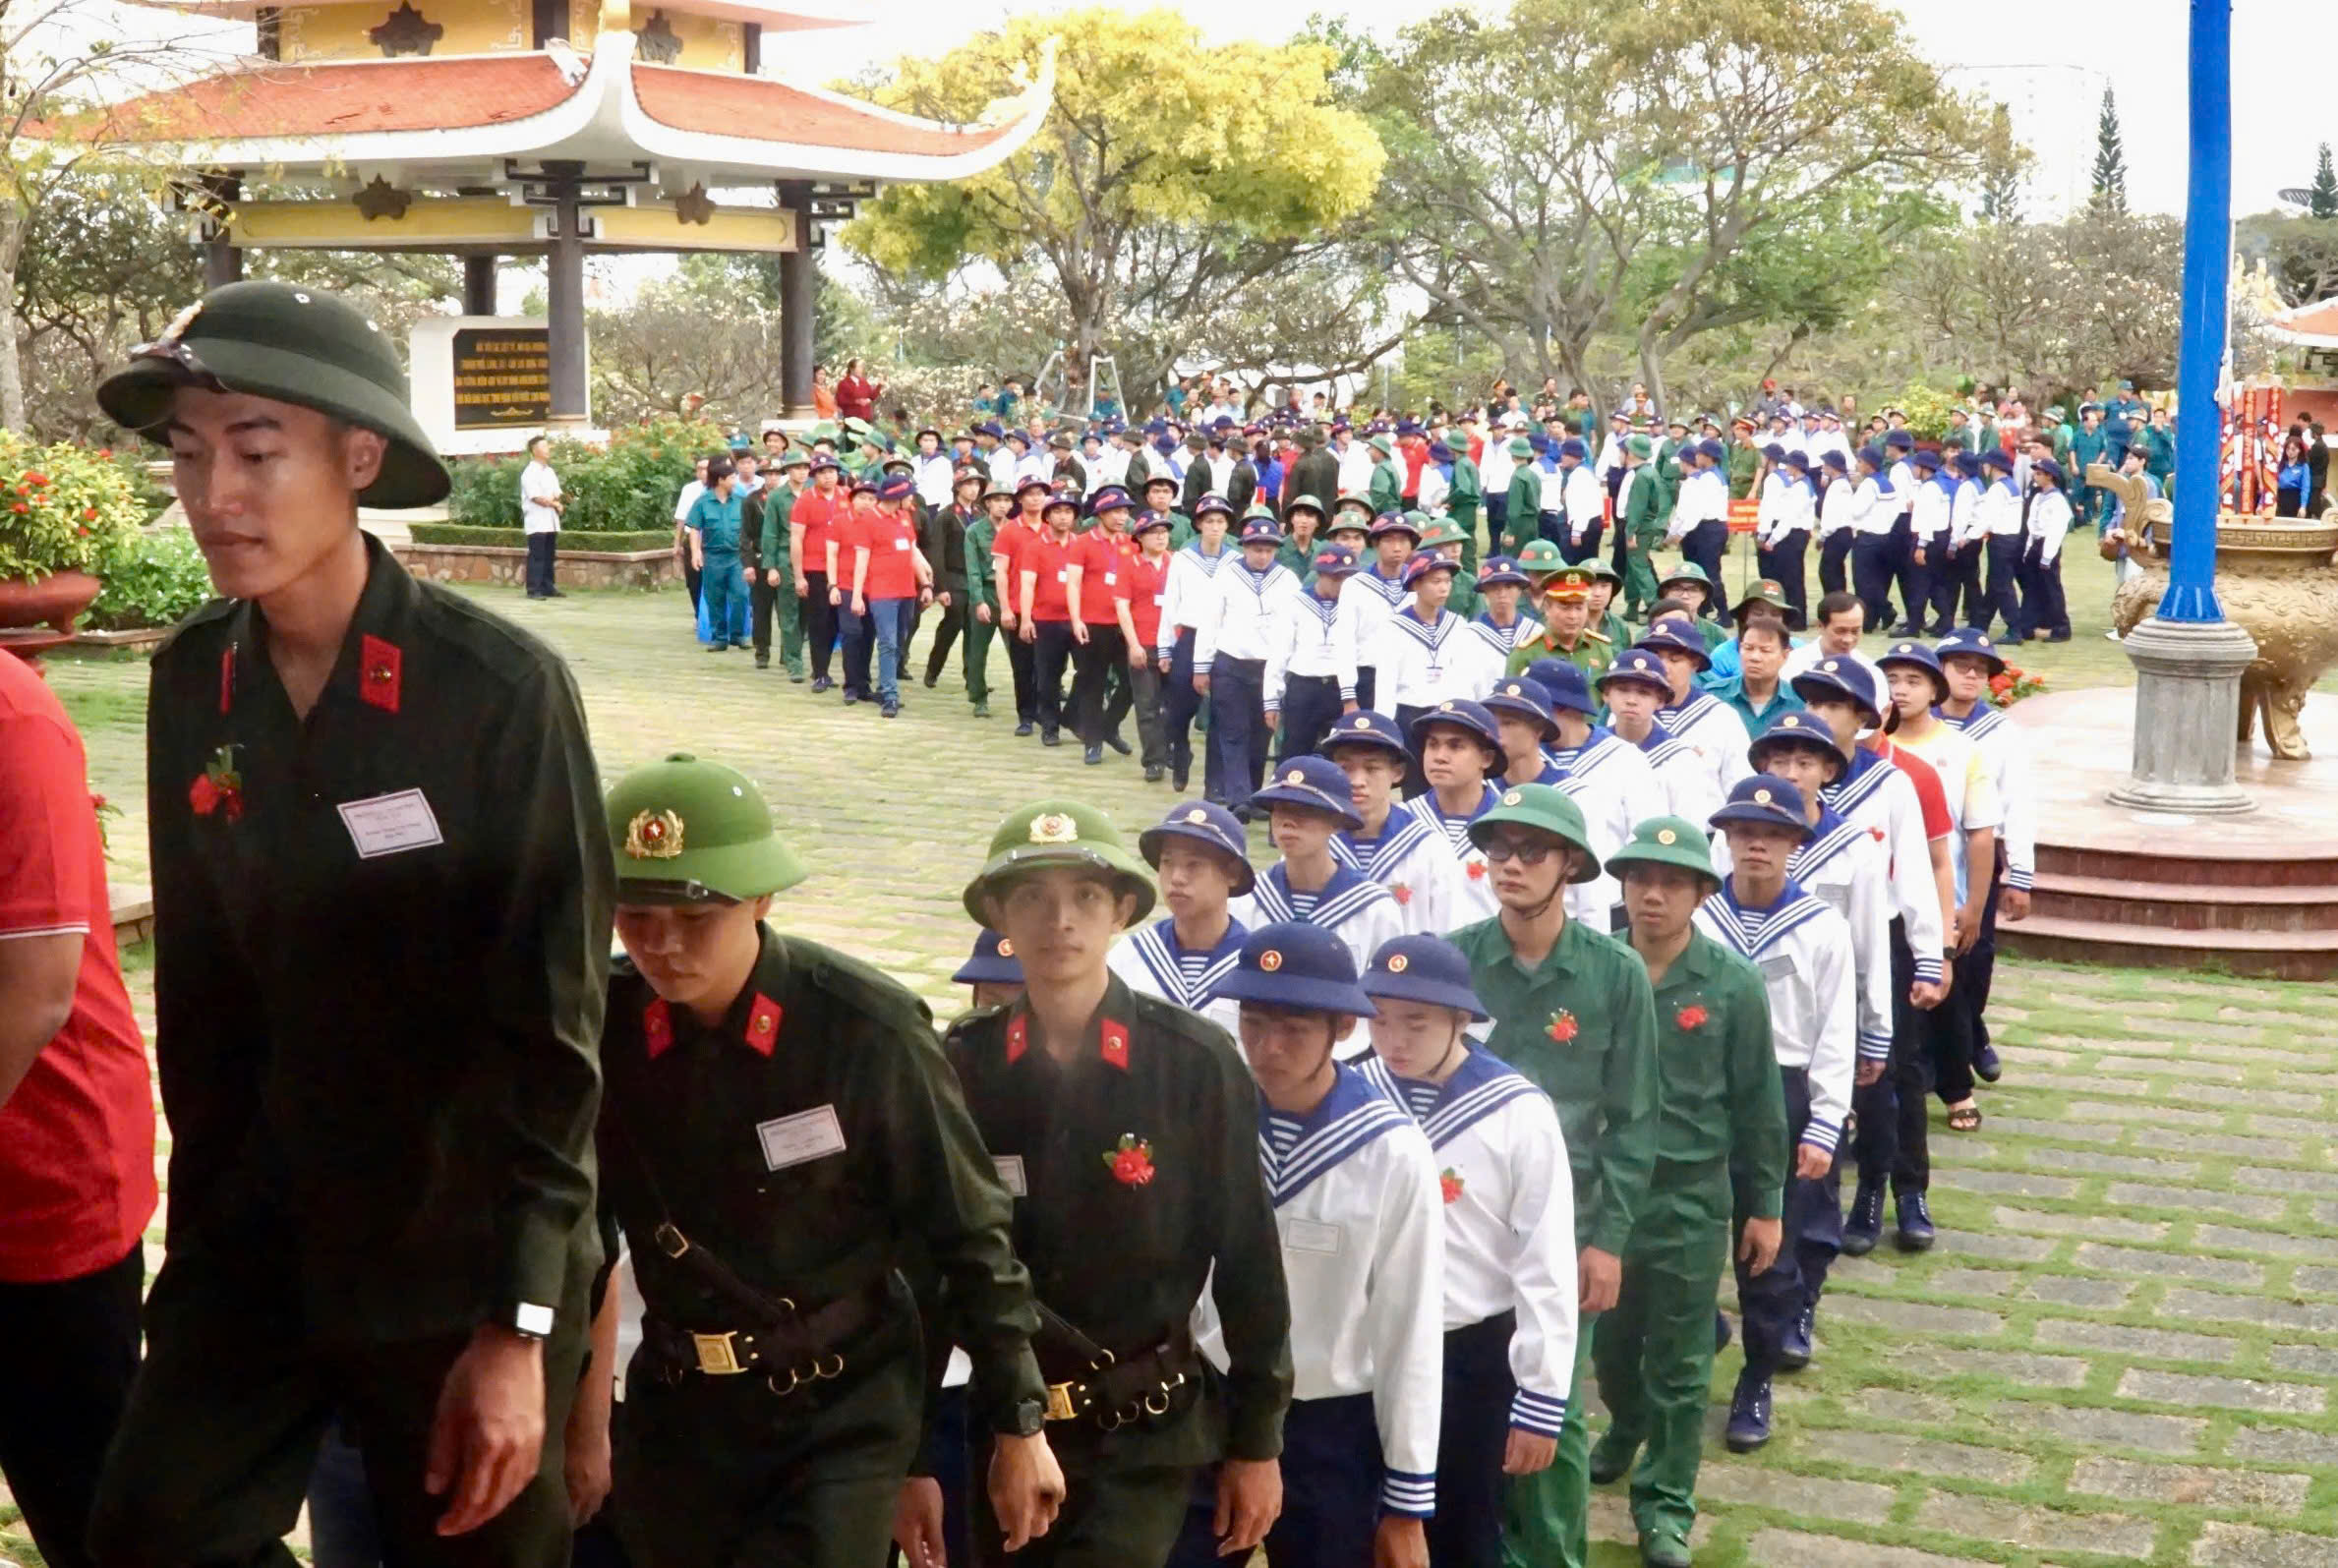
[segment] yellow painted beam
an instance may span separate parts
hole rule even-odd
[[[589,248],[668,252],[703,251],[780,254],[796,250],[795,215],[775,209],[740,208],[717,209],[705,224],[680,222],[670,203],[650,203],[630,208],[596,208],[591,214],[596,232]]]
[[[492,197],[415,198],[401,217],[365,218],[350,201],[254,201],[235,204],[229,226],[233,244],[251,248],[404,249],[481,245],[537,245],[534,210]]]

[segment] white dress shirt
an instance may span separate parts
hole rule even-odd
[[[1590,528],[1604,522],[1605,487],[1596,471],[1587,465],[1578,464],[1566,474],[1563,489],[1566,523],[1571,539],[1579,544]]]

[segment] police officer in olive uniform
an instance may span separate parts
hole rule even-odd
[[[1015,497],[1009,487],[988,481],[980,498],[984,513],[967,524],[964,542],[966,572],[967,611],[964,668],[969,701],[975,718],[989,718],[987,669],[990,645],[1001,624],[1001,586],[996,579],[997,532],[1010,516]]]
[[[1015,1250],[1029,1266],[1043,1325],[1032,1343],[1048,1384],[1049,1435],[1070,1482],[1064,1509],[1049,1534],[1011,1559],[1041,1568],[1149,1568],[1169,1556],[1200,1467],[1221,1460],[1214,1524],[1220,1549],[1238,1561],[1261,1540],[1280,1509],[1280,1434],[1293,1381],[1281,1245],[1257,1157],[1258,1098],[1245,1062],[1223,1029],[1167,1002],[1134,993],[1106,965],[1112,940],[1150,909],[1155,894],[1145,868],[1099,810],[1052,800],[1018,810],[995,833],[989,860],[964,893],[968,913],[1009,939],[1023,966],[1025,994],[1017,1004],[961,1018],[943,1042],[985,1143],[1015,1197]],[[1189,1319],[1206,1282],[1214,1300],[1229,1366],[1218,1374],[1194,1349]],[[998,1526],[977,1504],[976,1559],[1003,1561]]]
[[[1520,673],[1539,658],[1556,658],[1573,663],[1593,684],[1612,664],[1616,650],[1607,634],[1589,624],[1591,590],[1596,568],[1579,564],[1560,567],[1545,580],[1542,591],[1544,625],[1516,642],[1506,667],[1511,674]]]
[[[871,966],[762,924],[774,896],[804,877],[754,784],[730,768],[678,754],[626,776],[607,797],[617,878],[616,931],[630,958],[613,977],[602,1052],[609,1083],[599,1132],[604,1210],[626,1235],[647,1314],[614,1436],[618,1524],[637,1568],[876,1564],[891,1539],[901,1481],[919,1449],[925,1361],[905,1262],[939,1281],[939,1334],[971,1356],[970,1418],[994,1434],[990,1493],[1017,1542],[1045,1528],[1063,1484],[1042,1433],[1045,1393],[1028,1343],[1037,1324],[1027,1275],[1009,1247],[1010,1204],[938,1048],[924,1004]]]
[[[152,658],[147,765],[157,964],[156,1056],[172,1138],[167,1254],[146,1307],[146,1352],[93,1510],[92,1556],[110,1567],[294,1563],[280,1537],[293,1528],[326,1423],[338,1412],[361,1449],[387,1558],[403,1564],[557,1568],[570,1554],[561,1433],[578,1377],[597,1264],[592,1149],[614,870],[581,703],[564,665],[545,646],[466,598],[415,579],[357,524],[358,506],[425,506],[447,494],[449,477],[408,409],[408,385],[388,338],[333,294],[256,280],[214,289],[96,390],[110,419],[170,444],[179,494],[220,596],[183,622]]]

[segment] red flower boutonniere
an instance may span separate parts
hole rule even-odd
[[[1463,1194],[1465,1188],[1464,1179],[1455,1171],[1449,1167],[1441,1171],[1439,1179],[1442,1201],[1448,1205],[1458,1200]]]
[[[1483,881],[1488,874],[1488,866],[1486,861],[1482,859],[1472,859],[1467,863],[1466,870],[1467,877],[1473,881]]]
[[[1115,1180],[1123,1185],[1138,1186],[1149,1185],[1155,1175],[1148,1141],[1140,1139],[1132,1133],[1123,1133],[1115,1148],[1105,1152],[1101,1157]]]
[[[208,816],[220,811],[229,823],[240,822],[244,810],[240,775],[233,763],[234,745],[222,745],[190,787],[190,803],[197,816]]]
[[[1676,1012],[1675,1020],[1678,1027],[1684,1030],[1695,1030],[1701,1027],[1708,1021],[1709,1016],[1708,1012],[1703,1006],[1691,1003],[1682,1007]]]
[[[1547,1030],[1548,1037],[1557,1043],[1565,1043],[1573,1040],[1577,1035],[1579,1027],[1575,1016],[1570,1011],[1562,1010],[1552,1015]]]
[[[1413,897],[1413,891],[1408,884],[1398,883],[1389,885],[1389,892],[1395,902],[1401,907],[1409,904]]]

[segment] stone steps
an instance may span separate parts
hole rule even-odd
[[[2205,880],[2142,880],[2121,877],[2089,877],[2041,870],[2035,876],[2032,904],[2036,914],[2061,919],[2192,932],[2254,931],[2271,932],[2338,931],[2338,875],[2326,884],[2295,886],[2248,886]],[[2153,867],[2165,876],[2166,866]]]
[[[2035,912],[2025,920],[1999,926],[2000,948],[2029,958],[2095,965],[2214,969],[2247,977],[2303,980],[2338,979],[2338,929],[2178,929],[2115,920],[2074,918]]]

